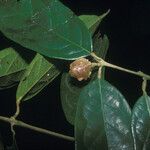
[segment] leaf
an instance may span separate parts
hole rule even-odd
[[[104,34],[103,39],[100,34],[101,33],[97,33],[94,37],[93,42],[94,47],[93,45],[94,48],[93,48],[96,55],[104,59],[105,59],[109,46],[109,40],[106,34],[105,36]]]
[[[147,95],[143,95],[143,96],[139,98],[134,107],[132,113],[132,122],[131,124],[132,130],[134,141],[134,146],[135,150],[149,150],[150,146],[150,97]]]
[[[99,25],[103,19],[107,16],[110,11],[109,9],[107,12],[99,16],[95,15],[80,15],[79,17],[85,24],[92,34],[93,35]]]
[[[92,50],[92,42],[90,33],[82,22],[71,10],[66,7],[60,2],[57,0],[18,0],[20,1],[14,0],[9,0],[5,1],[0,1],[0,29],[4,34],[5,36],[27,48],[31,49],[46,56],[51,58],[68,59],[75,59],[80,57],[89,55]]]
[[[38,54],[37,54],[31,63],[28,67],[24,75],[24,76],[20,82],[17,90],[17,94],[16,97],[17,101],[21,101],[20,100],[24,101],[30,99],[37,94],[47,85],[55,78],[57,77],[60,72],[56,66],[44,58],[42,55]]]
[[[24,71],[28,64],[27,63],[15,49],[11,48],[7,48],[5,49],[0,51],[0,89],[3,89],[8,88],[16,84],[16,82],[18,82],[21,78],[24,72]]]
[[[109,47],[109,40],[107,36],[108,35],[103,35],[105,36],[101,37],[100,33],[98,33],[94,35],[93,39],[93,43],[94,47],[93,47],[95,54],[103,59],[107,58],[106,57],[107,52]],[[101,75],[104,80],[105,76],[105,67],[103,67],[102,70],[102,75]],[[94,75],[93,73],[93,78],[97,77],[97,73],[96,71]]]
[[[84,88],[81,92],[77,106],[77,109],[75,121],[75,129],[76,149],[79,150],[101,150],[99,149],[108,150],[106,149],[113,150],[133,150],[133,142],[131,133],[130,124],[131,114],[130,109],[126,101],[120,92],[106,81],[101,79],[96,79],[85,87]]]
[[[17,144],[16,140],[13,136],[13,141],[11,146],[7,146],[6,149],[7,150],[19,150]]]
[[[61,87],[60,91],[62,106],[64,112],[67,120],[70,124],[74,125],[74,122],[76,113],[76,109],[79,95],[80,95],[80,92],[82,89],[86,84],[77,82],[78,81],[74,82],[76,81],[71,77],[70,77],[69,73],[64,73],[62,76],[61,83]],[[108,49],[109,41],[106,35],[102,38],[98,35],[100,34],[96,34],[94,37],[94,50],[97,55],[104,59],[106,55]],[[92,78],[95,79],[93,78],[97,77],[97,72],[93,74]],[[104,77],[104,70],[102,70],[102,77]]]
[[[62,106],[64,112],[66,117],[67,121],[73,125],[74,125],[74,121],[76,113],[77,102],[79,95],[80,92],[82,87],[85,86],[85,83],[81,82],[79,82],[75,79],[71,78],[69,73],[64,73],[62,74],[61,83],[61,87],[60,91]]]

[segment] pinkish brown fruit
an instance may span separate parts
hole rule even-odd
[[[82,81],[82,80],[86,80],[90,77],[92,68],[92,64],[89,60],[84,58],[81,58],[76,60],[70,64],[70,70],[69,72],[72,77],[77,78],[77,80]]]

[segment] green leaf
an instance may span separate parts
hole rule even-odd
[[[18,0],[20,1],[14,0],[8,0],[6,1],[0,1],[0,29],[7,37],[16,42],[27,48],[31,49],[46,56],[51,58],[68,59],[75,59],[80,57],[89,55],[92,50],[92,43],[91,36],[87,28],[77,16],[69,9],[63,5],[60,1],[56,0]]]
[[[71,78],[69,74],[70,73],[65,73],[62,75],[61,84],[61,90],[60,88],[61,94],[60,92],[61,96],[62,107],[65,114],[67,120],[70,124],[74,125],[74,122],[76,113],[76,109],[79,95],[80,95],[80,92],[82,89],[86,84],[85,84],[81,82],[75,81],[75,79]],[[101,38],[99,34],[96,34],[94,37],[94,42],[93,40],[94,46],[94,50],[97,55],[104,59],[105,59],[106,54],[108,49],[109,41],[106,35],[105,34],[103,38]],[[92,77],[93,78],[97,77],[97,72],[95,72]],[[103,71],[102,74],[103,74],[102,77],[104,77],[104,70],[101,71]]]
[[[93,43],[94,47],[93,47],[95,54],[103,59],[107,58],[106,57],[107,52],[109,47],[109,40],[107,36],[108,35],[104,35],[102,38],[99,32],[98,33],[94,35],[93,39]],[[104,80],[105,76],[105,67],[103,67],[102,70],[102,77]],[[97,71],[93,76],[93,78],[97,77]]]
[[[143,95],[143,96],[139,98],[134,107],[132,113],[132,124],[131,122],[133,136],[134,140],[134,146],[135,150],[149,150],[150,146],[150,97],[147,95]]]
[[[12,48],[7,48],[5,49],[0,51],[0,89],[8,88],[16,84],[16,82],[20,81],[21,78],[24,72],[24,71],[28,64],[27,63],[21,56],[17,51]]]
[[[96,55],[104,59],[105,59],[109,46],[109,40],[107,36],[108,35],[103,35],[105,36],[101,37],[100,33],[97,33],[93,38],[93,48]]]
[[[80,15],[79,17],[85,24],[92,34],[94,34],[94,33],[101,22],[108,14],[110,11],[109,9],[107,12],[99,16],[95,15]]]
[[[133,142],[131,132],[130,124],[131,114],[130,109],[126,101],[122,95],[114,86],[110,85],[107,81],[101,79],[96,79],[85,87],[84,88],[80,94],[79,100],[77,105],[77,109],[75,121],[75,132],[76,146],[77,150],[101,150],[99,149],[105,150],[109,149],[110,150],[133,150]]]
[[[64,112],[67,120],[70,124],[74,125],[74,121],[76,113],[77,102],[79,95],[80,92],[82,87],[85,86],[85,83],[81,82],[79,82],[75,79],[71,78],[69,73],[63,73],[62,76],[61,80],[61,84],[60,88],[61,87],[60,91],[62,106]]]
[[[24,101],[30,99],[37,94],[47,85],[55,78],[57,77],[60,72],[56,66],[44,58],[42,55],[38,54],[37,54],[29,66],[28,66],[23,78],[22,79],[19,84],[17,91],[16,99],[19,101],[21,100]]]

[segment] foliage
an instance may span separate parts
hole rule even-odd
[[[10,123],[13,135],[14,135],[13,125],[16,125],[28,128],[44,133],[70,140],[74,140],[74,138],[65,136],[28,125],[16,119],[19,114],[21,108],[20,103],[30,100],[40,92],[45,87],[49,84],[62,72],[60,91],[62,106],[65,115],[68,122],[74,126],[75,132],[75,150],[98,150],[101,148],[111,150],[148,150],[150,146],[150,99],[146,92],[146,84],[144,83],[143,95],[137,101],[133,109],[131,110],[126,100],[119,90],[109,83],[104,78],[104,67],[109,67],[132,73],[141,77],[145,81],[150,79],[150,77],[144,73],[131,71],[108,63],[104,61],[109,45],[109,41],[107,35],[102,36],[99,31],[99,26],[103,19],[108,15],[109,11],[99,16],[91,15],[85,15],[77,16],[68,8],[58,0],[5,0],[0,0],[0,31],[9,39],[23,47],[25,47],[28,53],[34,51],[35,56],[28,61],[27,60],[23,52],[12,47],[0,50],[0,89],[9,88],[18,84],[16,95],[16,113],[10,118],[0,116],[0,120],[2,120]],[[79,82],[70,76],[67,68],[70,61],[86,56],[92,63],[94,65],[91,77],[87,81]],[[17,149],[15,138],[13,144],[9,149]],[[0,149],[3,149],[3,144],[0,138]],[[98,71],[94,68],[97,67]]]
[[[143,149],[149,149],[150,145],[149,141],[150,137],[150,120],[149,122],[150,118],[150,97],[146,94],[145,94],[139,98],[136,103],[133,109],[132,116],[132,122],[131,124],[132,130],[134,141],[134,148],[138,150]]]
[[[74,15],[72,11],[65,7],[57,0],[46,1],[38,0],[30,2],[29,0],[22,0],[18,1],[14,0],[4,1],[0,0],[0,30],[9,38],[25,47],[26,47],[44,55],[49,57],[65,59],[74,59],[83,56],[89,55],[91,50],[92,45],[91,41],[91,37],[88,31],[84,25],[78,17]],[[15,24],[10,23],[15,21]]]
[[[77,110],[75,120],[75,136],[77,143],[77,149],[82,150],[82,149],[86,149],[99,150],[100,148],[104,149],[119,150],[124,149],[124,146],[127,149],[133,149],[133,140],[132,140],[130,124],[131,112],[129,107],[126,101],[120,92],[115,88],[107,82],[104,80],[96,79],[85,87],[81,92],[77,106]]]

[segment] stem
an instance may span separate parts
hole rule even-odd
[[[72,137],[58,133],[44,129],[30,125],[18,120],[17,120],[13,117],[10,118],[6,117],[0,116],[0,120],[1,120],[5,122],[10,123],[12,125],[13,123],[13,126],[18,126],[30,129],[38,132],[53,136],[63,139],[70,141],[75,141],[74,137]]]
[[[132,74],[142,77],[147,78],[145,79],[150,80],[150,76],[140,71],[134,71],[124,68],[120,67],[116,65],[111,64],[104,61],[102,64],[104,64],[102,65],[108,67],[112,68],[126,72]]]
[[[99,67],[98,74],[98,78],[101,79],[102,69],[102,67]]]
[[[15,141],[15,134],[16,134],[14,129],[15,121],[20,112],[20,101],[17,101],[16,104],[16,111],[14,115],[15,116],[12,116],[10,120],[11,120],[10,123],[11,127],[11,131],[13,135],[13,141]]]
[[[20,101],[16,101],[16,111],[13,117],[16,118],[17,118],[20,112]]]
[[[116,65],[112,64],[109,63],[105,61],[101,58],[100,58],[93,53],[91,53],[91,55],[100,65],[100,66],[104,67],[102,66],[108,67],[122,71],[132,74],[137,75],[135,76],[140,76],[141,77],[146,79],[144,80],[150,80],[150,76],[140,71],[136,71],[138,72],[130,70]]]
[[[103,59],[99,57],[93,52],[92,51],[91,55],[95,60],[99,62],[99,61],[103,60]]]
[[[143,79],[142,86],[142,90],[144,95],[147,95],[146,89],[147,85],[147,81],[144,77]]]

